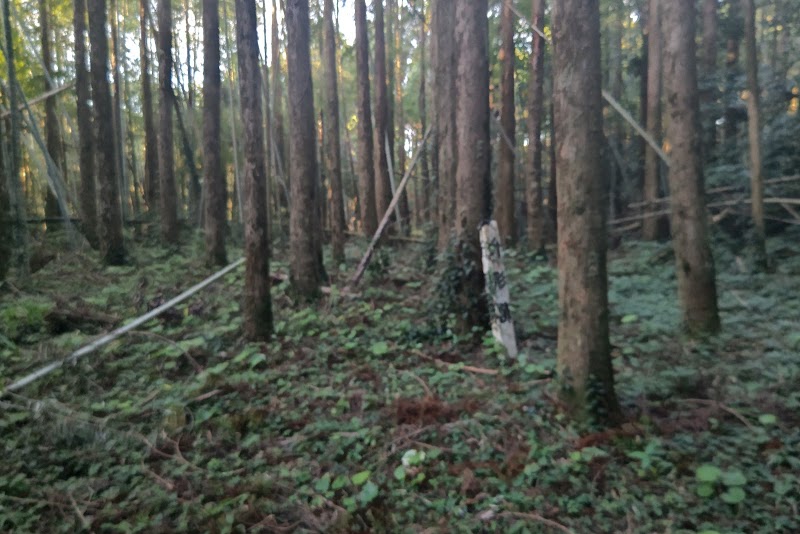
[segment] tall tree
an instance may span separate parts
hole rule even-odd
[[[10,189],[9,185],[10,181],[6,175],[5,146],[0,144],[0,168],[3,174],[0,178],[0,283],[4,281],[11,266],[14,236],[13,235],[14,215],[11,210]],[[4,129],[4,121],[0,120],[0,139],[5,134]]]
[[[716,117],[714,112],[710,109],[717,97],[717,80],[718,34],[718,0],[703,0],[702,60],[704,81],[701,93],[701,104],[705,107],[704,111],[705,117],[704,123],[703,138],[704,157],[708,160],[711,156],[714,148],[716,137]]]
[[[290,151],[291,198],[290,233],[290,247],[292,284],[297,295],[306,300],[314,298],[318,295],[322,277],[319,262],[319,234],[321,230],[318,210],[313,208],[318,205],[318,170],[316,148],[316,132],[309,46],[310,33],[308,0],[287,0],[285,12],[287,33],[287,58],[289,111],[291,124]]]
[[[530,152],[529,163],[530,167],[526,190],[527,216],[527,239],[529,249],[536,252],[543,252],[545,239],[545,216],[542,196],[543,152],[542,134],[544,119],[544,63],[545,39],[535,30],[532,34],[532,47],[529,86],[528,119],[528,131]],[[532,0],[533,25],[542,30],[545,16],[545,0]]]
[[[272,100],[272,117],[274,124],[274,146],[276,150],[276,174],[281,174],[285,181],[288,177],[288,156],[286,148],[286,137],[283,110],[283,83],[281,77],[282,69],[280,55],[280,31],[277,16],[276,0],[272,0],[272,27],[271,34]],[[281,196],[281,205],[288,210],[285,197]]]
[[[158,165],[161,227],[162,239],[168,244],[177,244],[179,236],[177,205],[177,191],[174,170],[173,111],[175,97],[172,86],[173,59],[172,54],[172,13],[171,0],[158,0],[158,36],[159,86],[160,99],[159,106]]]
[[[375,51],[374,66],[375,101],[375,126],[374,130],[375,140],[375,189],[377,216],[380,220],[386,212],[393,196],[388,167],[389,162],[386,150],[386,142],[388,134],[388,102],[386,68],[386,55],[383,0],[374,0]]]
[[[517,237],[514,190],[515,184],[515,144],[516,128],[515,105],[515,47],[514,43],[515,17],[510,2],[503,2],[501,13],[501,47],[500,52],[501,74],[500,86],[501,96],[500,114],[501,140],[499,144],[499,153],[495,205],[495,214],[501,238],[507,246],[515,246]]]
[[[130,188],[125,167],[125,158],[123,138],[122,111],[122,104],[123,100],[120,64],[122,60],[120,50],[120,45],[117,0],[111,0],[110,8],[111,22],[112,64],[113,94],[113,121],[114,133],[115,161],[121,196],[122,213],[124,218],[129,215]]]
[[[649,135],[659,143],[662,138],[662,62],[663,40],[661,18],[662,0],[650,0],[648,18],[648,54],[646,127]],[[661,164],[659,156],[649,144],[645,148],[645,167],[643,193],[647,211],[654,211],[658,209],[657,201],[659,197],[661,178]],[[647,216],[642,223],[642,237],[647,240],[657,240],[664,236],[664,226],[662,217]]]
[[[262,117],[258,38],[255,0],[235,0],[236,30],[241,108],[244,136],[244,150],[245,164],[243,180],[244,214],[245,280],[243,315],[243,327],[246,338],[250,340],[266,340],[272,335],[272,314],[269,265],[270,245],[268,228],[267,195],[266,185],[267,179],[264,152],[264,138]]]
[[[671,196],[671,224],[679,293],[685,326],[692,333],[705,333],[717,331],[720,327],[715,280],[714,264],[710,246],[704,192],[701,152],[695,34],[695,8],[693,0],[673,0],[663,4],[664,27],[672,29],[665,33],[664,66],[665,92],[669,122],[666,136],[672,147],[669,181]]]
[[[762,267],[766,267],[768,262],[766,247],[766,237],[764,215],[764,185],[761,149],[761,114],[760,91],[758,76],[758,55],[756,37],[756,12],[754,0],[742,0],[742,9],[744,13],[745,27],[745,65],[747,76],[747,95],[748,129],[751,194],[751,212],[755,229],[754,240],[754,245],[756,249],[756,262]]]
[[[94,249],[98,247],[95,172],[95,160],[90,101],[91,91],[89,73],[87,68],[86,45],[86,0],[73,0],[73,21],[76,82],[75,89],[76,93],[77,121],[79,141],[79,165],[80,171],[79,194],[79,201],[81,220],[81,229],[87,240]]]
[[[397,0],[389,0],[390,12],[396,14],[392,23],[391,39],[394,43],[392,56],[394,60],[390,72],[394,72],[390,82],[390,98],[394,98],[394,104],[390,110],[390,121],[391,126],[389,130],[392,134],[390,141],[393,156],[392,161],[396,162],[395,176],[404,176],[406,168],[405,134],[406,118],[403,102],[403,81],[405,77],[407,52],[406,47],[402,47],[403,35],[403,9],[398,9]],[[411,217],[408,194],[408,187],[402,189],[399,204],[399,209],[403,232],[408,236],[411,231]],[[399,140],[397,144],[394,132],[396,127]]]
[[[434,92],[437,148],[439,192],[438,249],[443,252],[450,242],[455,224],[457,147],[455,111],[456,112],[455,100],[452,95],[456,94],[456,70],[457,52],[455,46],[455,2],[436,1],[434,5],[435,13],[433,18],[435,25],[433,34],[435,41]]]
[[[427,146],[423,138],[424,134],[427,129],[427,56],[426,48],[427,36],[428,31],[426,21],[425,3],[420,4],[422,9],[420,27],[419,52],[420,56],[419,63],[420,81],[418,97],[418,108],[420,120],[420,171],[422,186],[422,197],[415,199],[419,206],[421,218],[418,222],[430,222],[433,218],[433,211],[435,204],[432,200],[432,187]]]
[[[57,110],[57,96],[53,95],[45,99],[45,140],[48,153],[55,164],[59,166],[64,159],[64,154]],[[47,0],[39,0],[40,31],[42,63],[44,70],[44,92],[48,92],[54,89],[51,46],[51,34],[49,26],[50,12]],[[60,213],[58,199],[49,187],[46,192],[45,213],[47,217],[58,217]],[[62,174],[65,169],[61,168]]]
[[[344,213],[339,125],[339,111],[338,78],[336,55],[336,40],[333,19],[333,0],[324,0],[324,40],[323,55],[325,75],[325,94],[326,110],[325,133],[324,137],[325,171],[330,181],[331,193],[331,227],[333,260],[335,265],[345,262],[345,217]]]
[[[158,197],[158,145],[153,115],[152,90],[150,67],[150,55],[148,49],[148,34],[149,0],[139,0],[140,32],[140,67],[142,90],[142,111],[144,127],[145,163],[144,186],[145,201],[149,211],[153,212],[157,211]]]
[[[220,145],[221,111],[220,39],[219,20],[219,0],[203,0],[203,70],[204,74],[203,87],[203,159],[205,194],[205,214],[204,223],[205,229],[206,259],[209,264],[223,266],[227,261],[225,242],[227,227],[226,223],[227,213],[227,192],[225,178],[222,168]]]
[[[558,251],[560,316],[558,334],[557,370],[562,383],[561,397],[575,418],[591,417],[601,422],[613,421],[619,412],[615,391],[609,338],[606,254],[606,214],[608,203],[608,178],[602,170],[603,125],[601,87],[600,18],[598,0],[561,0],[554,3],[553,17],[554,63],[554,110],[558,133],[556,152],[558,188]]]
[[[456,258],[462,278],[458,284],[458,304],[462,313],[461,330],[468,331],[473,328],[485,329],[488,324],[488,312],[484,292],[484,278],[481,266],[481,252],[478,229],[481,222],[489,218],[491,212],[490,153],[489,131],[490,127],[489,90],[487,0],[457,0],[455,34],[458,55],[456,85],[456,129],[458,155],[456,173]]]
[[[109,62],[108,35],[106,30],[107,16],[106,0],[87,0],[89,26],[88,30],[91,49],[90,57],[91,87],[94,115],[96,161],[98,192],[98,234],[101,254],[105,263],[111,265],[122,265],[125,260],[120,200],[115,162],[114,133],[112,119],[112,102],[109,81]]]
[[[366,7],[365,0],[355,0],[356,48],[357,92],[357,112],[358,170],[359,200],[362,229],[366,237],[372,237],[377,229],[377,210],[375,200],[375,175],[371,113],[369,78],[369,48],[366,15]]]

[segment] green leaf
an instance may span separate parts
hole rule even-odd
[[[736,504],[740,503],[745,500],[746,494],[743,488],[737,486],[733,486],[721,495],[723,501],[729,504]]]
[[[331,487],[332,490],[337,490],[342,488],[346,485],[348,481],[348,477],[343,475],[339,475],[334,481]]]
[[[696,492],[698,496],[705,498],[710,497],[714,493],[714,489],[712,485],[708,483],[702,483],[698,485]]]
[[[696,476],[697,480],[701,482],[712,483],[716,482],[720,477],[722,475],[722,471],[717,467],[713,465],[709,464],[702,464],[696,471]]]
[[[406,473],[405,469],[402,465],[395,468],[394,473],[394,478],[399,481],[403,481],[406,477]]]
[[[368,504],[378,496],[379,492],[379,488],[373,481],[368,481],[363,487],[358,496],[358,500],[364,505]]]
[[[722,481],[724,485],[729,486],[742,486],[746,485],[747,481],[746,477],[741,471],[737,470],[723,472]]]
[[[634,314],[629,314],[622,317],[621,322],[623,324],[629,324],[634,323],[638,321],[638,315]]]
[[[773,425],[777,423],[777,417],[773,414],[761,414],[758,419],[762,425],[767,426]]]
[[[372,344],[370,350],[374,356],[381,356],[387,354],[389,351],[389,346],[387,342],[383,341],[379,341]]]
[[[330,489],[331,483],[331,479],[330,474],[326,473],[323,477],[318,480],[315,485],[315,490],[319,493],[326,493]]]
[[[371,473],[368,469],[355,474],[351,478],[352,483],[357,486],[363,485],[369,478]]]

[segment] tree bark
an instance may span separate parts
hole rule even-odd
[[[64,157],[57,110],[56,111],[57,96],[53,95],[45,99],[45,143],[51,158],[56,165],[62,164]],[[47,0],[39,0],[40,29],[42,62],[44,70],[44,93],[54,90],[52,74],[53,73],[49,23],[50,16]],[[49,187],[46,189],[45,206],[45,215],[49,218],[58,218],[61,214],[58,199]],[[61,168],[61,171],[66,181],[65,169]]]
[[[530,153],[529,162],[530,168],[528,181],[526,185],[527,220],[527,235],[528,247],[531,251],[540,252],[544,250],[545,238],[545,217],[542,196],[542,180],[543,168],[542,164],[543,148],[541,136],[544,116],[544,57],[546,42],[537,32],[533,32],[532,43],[531,68],[529,82],[528,130]],[[532,0],[533,23],[538,29],[543,27],[545,12],[545,0]]]
[[[310,33],[308,0],[287,0],[285,10],[287,37],[287,51],[289,114],[291,123],[290,152],[291,197],[290,231],[291,281],[294,292],[303,300],[310,300],[318,296],[322,278],[318,263],[320,224],[317,207],[319,194],[315,120],[309,46]]]
[[[270,244],[268,226],[266,180],[266,166],[264,156],[264,136],[262,118],[259,58],[255,0],[235,0],[236,32],[241,108],[244,137],[244,153],[245,163],[243,180],[244,198],[245,281],[243,315],[243,326],[245,337],[251,341],[268,339],[272,333],[272,311],[270,291],[271,280],[269,270]]]
[[[500,90],[501,94],[500,125],[503,131],[500,136],[495,205],[495,214],[501,239],[507,247],[512,247],[516,244],[517,234],[515,211],[515,147],[516,143],[515,92],[515,76],[514,15],[509,2],[503,2],[501,14],[501,44],[500,55],[501,71]]]
[[[158,41],[159,79],[160,100],[159,105],[158,166],[160,202],[161,231],[164,242],[171,245],[177,244],[179,237],[177,206],[177,191],[174,172],[173,110],[175,98],[172,87],[172,9],[170,0],[158,0]]]
[[[89,38],[91,45],[91,87],[94,115],[96,161],[98,192],[98,234],[101,255],[105,263],[111,265],[122,265],[125,260],[125,251],[123,239],[121,210],[115,159],[112,100],[109,83],[109,61],[108,36],[106,31],[107,15],[106,0],[88,0],[87,6],[89,15]]]
[[[702,55],[703,75],[706,87],[701,93],[701,103],[705,109],[703,110],[705,116],[703,149],[706,161],[710,160],[713,153],[716,140],[716,117],[714,112],[713,105],[717,98],[716,80],[717,72],[718,42],[718,0],[703,0],[703,20]]]
[[[80,174],[79,193],[81,221],[81,230],[94,250],[99,247],[97,217],[94,153],[91,108],[89,104],[91,92],[89,73],[86,64],[86,0],[74,0],[73,11],[73,24],[75,47],[76,83],[75,87],[77,104],[77,123],[79,139],[79,162]]]
[[[286,143],[286,136],[283,106],[283,83],[281,78],[280,39],[280,31],[277,19],[277,8],[275,0],[272,0],[272,29],[271,34],[272,100],[272,116],[274,123],[274,144],[276,151],[276,175],[281,175],[286,182],[290,182],[288,157]],[[289,207],[285,197],[281,195],[279,200],[280,204],[286,211],[287,218]]]
[[[602,161],[603,127],[601,85],[600,21],[598,0],[562,0],[555,3],[553,13],[555,122],[558,128],[556,155],[558,178],[558,249],[560,317],[558,335],[557,370],[562,384],[560,395],[574,417],[578,419],[590,417],[602,423],[614,422],[620,412],[615,393],[609,339],[606,256],[606,215],[608,203],[608,178],[604,175]]]
[[[761,149],[761,114],[760,91],[758,76],[758,60],[756,36],[756,12],[754,0],[742,0],[742,9],[744,13],[745,45],[745,57],[748,93],[747,98],[749,152],[751,194],[751,213],[755,230],[754,235],[755,256],[756,262],[761,268],[767,268],[768,258],[766,248],[766,236],[764,216],[764,188],[763,169]]]
[[[662,139],[662,49],[663,40],[661,20],[661,5],[664,3],[660,0],[650,0],[648,20],[648,60],[647,83],[647,113],[646,122],[647,132],[659,143]],[[645,148],[645,167],[643,191],[646,212],[654,209],[660,195],[661,171],[661,162],[658,155],[648,144]],[[642,222],[642,238],[652,241],[665,237],[664,219],[660,217],[647,217]]]
[[[140,26],[140,66],[142,90],[142,111],[144,127],[145,149],[145,166],[144,185],[145,201],[149,211],[153,212],[157,211],[159,178],[158,177],[158,142],[154,123],[150,66],[150,55],[148,49],[148,11],[149,7],[148,0],[140,0],[139,6]]]
[[[365,0],[355,0],[357,90],[357,100],[358,142],[359,148],[358,153],[359,197],[362,231],[366,237],[371,238],[377,229],[377,210],[375,200],[376,196],[373,135],[372,131],[369,80],[369,48],[366,17],[366,9]]]
[[[394,73],[390,80],[390,98],[394,98],[394,104],[390,109],[390,144],[392,148],[393,161],[397,162],[395,172],[395,176],[403,176],[405,172],[406,159],[405,142],[405,112],[403,102],[403,81],[405,77],[406,65],[406,56],[402,41],[402,34],[403,24],[402,11],[398,9],[397,0],[389,0],[390,12],[390,17],[394,18],[390,35],[393,42],[393,60],[390,71]],[[406,236],[410,235],[411,229],[411,218],[408,194],[408,188],[404,188],[399,203],[399,209],[403,231]],[[399,136],[399,144],[396,140],[395,127],[397,130],[396,135]]]
[[[474,328],[484,330],[488,325],[488,312],[485,291],[484,276],[481,267],[481,252],[479,238],[479,225],[490,217],[491,207],[490,158],[491,148],[489,136],[490,125],[489,88],[487,0],[457,0],[455,33],[458,56],[456,82],[456,128],[458,157],[456,171],[456,257],[462,278],[457,285],[457,303],[461,313],[460,330],[467,332]]]
[[[326,88],[325,86],[327,118],[325,122],[325,167],[331,189],[331,219],[332,253],[334,265],[339,265],[345,261],[345,223],[342,182],[339,113],[338,78],[336,55],[336,44],[333,19],[333,0],[324,0],[324,43],[323,56],[325,71]]]
[[[388,160],[386,152],[386,137],[388,133],[388,101],[386,77],[386,55],[384,23],[383,0],[374,0],[375,50],[374,67],[375,101],[374,147],[375,151],[375,189],[377,217],[379,221],[384,215],[393,197],[388,168]]]
[[[11,206],[9,182],[6,175],[5,145],[0,143],[0,170],[4,173],[0,177],[0,282],[4,281],[11,266],[11,260],[13,249],[13,235],[14,215],[11,210]],[[5,135],[4,120],[0,120],[0,139]]]
[[[219,0],[203,0],[203,48],[204,52],[203,65],[204,76],[203,85],[203,159],[205,194],[205,215],[204,224],[205,230],[206,260],[209,265],[224,266],[227,262],[225,242],[227,231],[227,194],[225,178],[222,169],[220,142],[221,116],[220,34],[219,25]]]
[[[420,119],[420,142],[419,150],[421,150],[420,163],[420,179],[422,186],[420,213],[422,220],[427,223],[433,220],[432,216],[433,206],[432,187],[427,146],[423,138],[424,133],[427,129],[427,91],[426,87],[427,75],[427,56],[426,49],[427,35],[426,20],[424,12],[425,3],[422,4],[423,11],[420,27],[419,51],[420,55],[420,83],[418,97],[418,107]]]
[[[115,159],[121,197],[121,204],[123,220],[130,217],[130,188],[125,167],[122,118],[122,88],[120,65],[120,51],[117,6],[116,0],[111,0],[111,22],[112,64],[113,94],[113,115]]]
[[[455,45],[455,3],[438,0],[434,5],[434,10],[436,49],[434,73],[434,99],[436,107],[436,140],[439,175],[439,252],[444,251],[452,240],[455,223],[456,199],[456,105],[452,95],[456,94],[456,67],[457,55]]]
[[[672,30],[665,35],[664,64],[665,89],[669,124],[666,136],[672,146],[669,180],[671,196],[671,222],[676,264],[679,297],[682,305],[684,324],[690,333],[695,334],[716,332],[720,328],[715,281],[714,263],[710,247],[704,191],[700,133],[698,88],[696,67],[695,12],[693,0],[673,0],[663,5],[663,25]]]

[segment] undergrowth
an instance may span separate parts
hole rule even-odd
[[[283,283],[273,287],[276,334],[271,343],[249,344],[240,341],[241,273],[233,273],[169,313],[2,401],[0,419],[3,459],[0,465],[0,531],[17,532],[560,532],[799,532],[800,418],[800,249],[796,233],[770,241],[778,269],[772,274],[751,273],[743,252],[720,245],[715,249],[724,333],[703,342],[681,337],[672,259],[666,246],[631,243],[614,253],[610,266],[611,325],[617,388],[628,422],[610,431],[574,426],[561,415],[552,384],[558,314],[555,268],[523,253],[507,254],[513,310],[523,356],[519,362],[506,361],[490,337],[479,347],[455,334],[442,317],[433,317],[436,287],[424,246],[387,251],[354,297],[334,289],[316,308],[296,306]],[[0,298],[0,375],[4,384],[89,342],[97,335],[155,307],[211,273],[196,256],[140,245],[133,253],[137,265],[102,269],[91,255],[62,252],[24,287],[6,287]],[[354,265],[363,242],[348,248],[348,265]]]

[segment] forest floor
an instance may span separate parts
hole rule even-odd
[[[314,307],[294,304],[284,282],[273,287],[276,337],[269,343],[245,344],[240,335],[241,270],[233,272],[182,305],[79,361],[49,375],[0,403],[0,532],[396,532],[755,533],[800,532],[800,231],[769,240],[777,270],[771,274],[751,273],[746,250],[718,236],[715,250],[723,332],[712,340],[692,341],[681,335],[670,245],[627,243],[612,253],[610,265],[611,330],[618,394],[628,422],[607,432],[570,423],[559,411],[552,380],[557,320],[556,272],[551,265],[511,251],[507,256],[513,310],[523,356],[520,362],[507,361],[490,337],[477,347],[452,333],[437,304],[442,299],[425,246],[407,245],[380,252],[354,297],[335,289]],[[0,287],[0,384],[65,355],[188,288],[212,272],[201,263],[198,244],[176,252],[138,242],[130,267],[104,268],[93,254],[61,252],[26,284]],[[347,269],[333,275],[341,284],[352,270],[365,243],[349,244]],[[287,266],[278,260],[272,267],[285,274]]]

